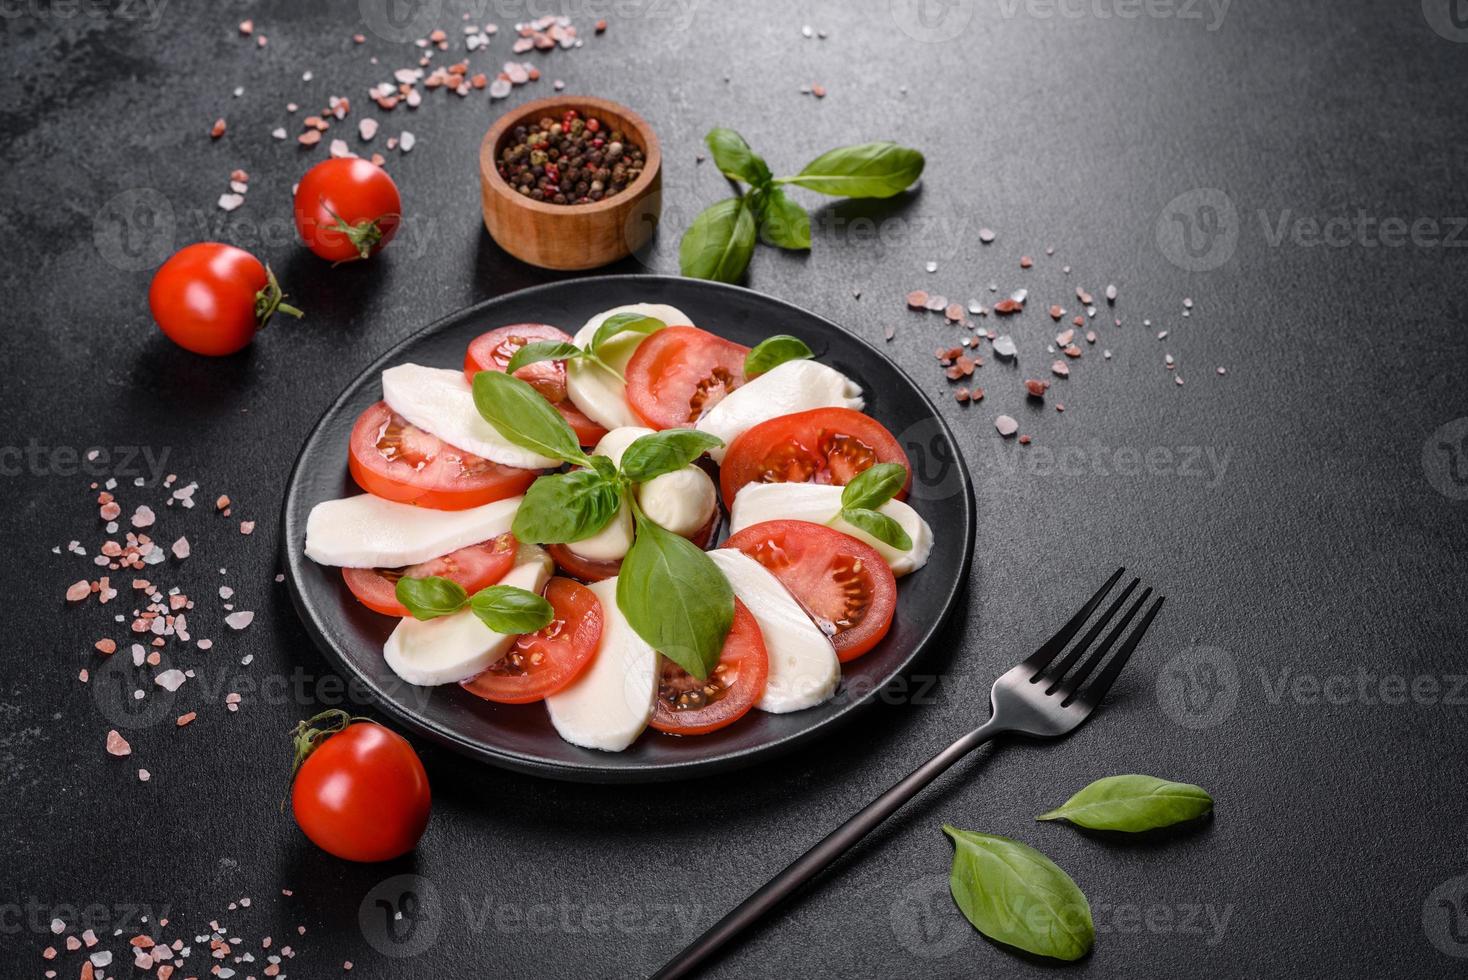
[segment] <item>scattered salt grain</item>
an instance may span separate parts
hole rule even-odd
[[[235,630],[242,630],[249,626],[252,622],[255,614],[251,611],[237,611],[225,617],[225,623]]]
[[[175,558],[182,560],[188,558],[191,552],[190,545],[186,537],[181,537],[175,541],[171,547],[171,551]]]
[[[175,692],[182,686],[186,679],[184,673],[180,670],[174,668],[165,671],[154,678],[155,684],[170,692]]]
[[[135,528],[145,528],[153,525],[156,518],[154,513],[148,506],[140,505],[135,511],[130,520],[131,525]]]
[[[1018,424],[1016,420],[1007,415],[999,415],[995,421],[995,426],[1000,435],[1006,438],[1015,434],[1018,428]]]
[[[114,729],[108,732],[106,738],[106,751],[113,756],[122,757],[129,755],[131,750],[129,743]]]
[[[150,780],[151,776],[150,772],[146,769],[140,768],[138,771],[138,777],[141,782],[147,782]]]

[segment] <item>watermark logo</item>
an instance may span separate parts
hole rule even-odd
[[[171,201],[159,191],[151,188],[135,188],[121,192],[107,201],[94,217],[93,240],[99,255],[109,265],[126,272],[137,272],[155,268],[172,252],[177,232],[177,220]]]
[[[1422,10],[1425,20],[1435,33],[1447,40],[1457,43],[1468,43],[1468,0],[1422,0]]]
[[[632,206],[624,223],[623,232],[624,241],[632,257],[648,271],[667,271],[678,267],[679,236],[697,214],[696,210],[689,209],[669,200],[664,190],[658,189],[646,195]]]
[[[927,960],[941,959],[957,952],[969,941],[973,931],[951,898],[948,874],[934,874],[913,880],[903,888],[889,909],[889,919],[894,936],[902,947],[917,958]]]
[[[940,422],[936,418],[929,417],[903,429],[898,435],[898,441],[908,455],[913,477],[910,495],[918,500],[944,500],[963,492],[963,478],[960,464]]]
[[[434,944],[443,921],[444,909],[438,890],[432,882],[420,875],[403,874],[386,879],[367,892],[359,907],[359,925],[364,937],[373,949],[390,958],[409,958],[419,955]]]
[[[442,0],[359,0],[359,12],[365,24],[372,33],[385,40],[393,42],[406,42],[425,37],[434,29],[442,18],[443,6]]]
[[[1423,444],[1421,459],[1423,469],[1430,485],[1441,494],[1451,500],[1458,501],[1468,499],[1468,417],[1462,417],[1445,424],[1432,433]]]
[[[1461,875],[1442,882],[1429,894],[1423,904],[1422,915],[1422,924],[1424,932],[1435,947],[1448,956],[1461,959],[1468,958],[1468,875]]]
[[[920,42],[932,43],[950,40],[965,30],[974,15],[975,0],[890,0],[890,10],[893,21],[908,36]]]
[[[1159,704],[1165,713],[1180,726],[1194,730],[1208,728],[1218,724],[1232,715],[1236,707],[1240,689],[1240,680],[1235,662],[1227,651],[1214,647],[1191,647],[1172,657],[1158,676],[1155,687]]]
[[[1224,191],[1214,188],[1197,188],[1176,196],[1165,205],[1156,221],[1155,236],[1159,250],[1168,261],[1185,271],[1202,272],[1217,269],[1229,261],[1237,245],[1240,229],[1239,215],[1230,197]]]
[[[89,684],[94,702],[103,718],[117,729],[134,731],[151,727],[172,716],[177,696],[175,691],[154,682],[153,674],[162,672],[163,668],[134,667],[128,647],[132,644],[124,644],[91,673]]]
[[[1232,0],[1000,0],[1001,15],[1006,19],[1011,19],[1021,12],[1030,17],[1042,20],[1059,19],[1127,20],[1150,19],[1202,23],[1206,32],[1214,32],[1221,28]]]
[[[6,0],[0,3],[0,20],[14,20],[25,17],[41,20],[67,21],[80,17],[96,20],[116,20],[138,25],[147,30],[157,29],[169,0]]]

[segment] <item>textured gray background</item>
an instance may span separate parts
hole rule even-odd
[[[934,394],[964,444],[978,489],[980,521],[970,601],[926,672],[937,685],[788,760],[706,782],[640,789],[563,785],[495,771],[419,744],[436,793],[433,821],[416,855],[385,867],[352,867],[318,853],[276,809],[287,779],[286,728],[322,703],[324,666],[273,579],[278,498],[299,443],[336,392],[383,349],[441,314],[549,277],[506,258],[481,231],[473,154],[497,106],[433,92],[416,115],[382,113],[384,136],[410,127],[419,146],[388,164],[402,188],[409,229],[372,264],[329,270],[290,240],[290,188],[314,154],[267,136],[338,92],[367,112],[364,92],[417,50],[368,32],[358,4],[189,4],[80,12],[43,0],[5,7],[1,117],[7,448],[147,445],[207,501],[227,491],[260,526],[252,538],[202,509],[162,521],[192,539],[196,556],[170,578],[200,599],[195,631],[219,642],[182,665],[230,671],[235,686],[304,674],[308,695],[247,696],[237,715],[196,684],[177,696],[200,720],[131,729],[132,759],[105,756],[106,710],[76,678],[104,624],[96,608],[64,609],[59,594],[91,566],[51,547],[101,539],[85,478],[5,456],[6,589],[0,813],[16,842],[0,861],[6,975],[38,976],[49,933],[33,930],[23,909],[150,903],[192,938],[218,915],[243,937],[270,933],[299,947],[290,975],[333,976],[348,957],[360,976],[644,974],[833,825],[984,714],[983,691],[996,671],[1033,647],[1118,562],[1132,566],[1170,598],[1114,704],[1067,744],[989,749],[941,781],[782,915],[718,962],[712,975],[1030,976],[1048,969],[982,940],[943,895],[950,850],[939,823],[1016,836],[1050,853],[1090,895],[1101,936],[1078,972],[1190,975],[1448,975],[1464,965],[1440,899],[1464,896],[1465,698],[1365,698],[1384,676],[1451,687],[1464,665],[1465,495],[1438,443],[1463,438],[1464,394],[1468,36],[1437,2],[1147,6],[960,0],[918,16],[909,4],[572,3],[587,46],[532,58],[546,73],[509,103],[549,94],[551,78],[637,106],[662,135],[672,228],[725,191],[714,169],[694,163],[706,128],[732,125],[785,172],[834,144],[889,137],[928,153],[922,188],[894,201],[821,207],[809,257],[759,251],[749,281],[876,339]],[[1031,289],[1031,309],[1014,323],[1027,375],[1045,370],[1046,306],[1117,282],[1124,327],[1098,326],[1113,361],[1091,348],[1056,391],[1067,412],[1024,404],[1015,372],[987,363],[972,379],[990,392],[977,408],[954,404],[931,355],[954,331],[902,307],[912,287],[988,300],[987,283]],[[173,349],[150,324],[144,299],[151,268],[171,244],[229,239],[269,259],[310,317],[274,326],[243,356],[210,362]],[[1102,839],[1030,820],[1096,776],[1131,770],[1203,783],[1219,801],[1211,823],[1147,842]],[[394,874],[438,904],[406,945],[358,927],[358,906],[400,891]],[[494,72],[525,6],[478,6],[502,34],[472,61]],[[237,635],[220,626],[215,584],[228,581],[257,622]],[[235,166],[253,175],[246,205],[228,217],[213,204]],[[1175,233],[1205,205],[1221,206],[1218,233],[1184,242]],[[1036,444],[1000,443],[991,419],[1015,413]],[[1439,222],[1392,244],[1376,228],[1386,218]],[[1296,675],[1326,682],[1340,704],[1279,688]],[[1214,701],[1181,701],[1183,679],[1221,678]],[[646,257],[654,271],[675,270],[673,233]],[[1312,244],[1307,223],[1342,218],[1331,244]],[[245,15],[271,40],[263,51],[236,36]],[[1155,464],[1125,476],[1113,464],[1152,451]],[[434,19],[462,49],[457,11]],[[124,507],[161,501],[152,488],[124,496]],[[1187,386],[1175,387],[1162,355],[1174,353]],[[220,114],[231,129],[218,143],[205,134]],[[612,29],[588,37],[601,10]]]

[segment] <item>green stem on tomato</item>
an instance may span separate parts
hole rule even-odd
[[[299,722],[291,732],[294,749],[294,758],[292,770],[292,781],[304,762],[321,741],[344,730],[355,722],[371,722],[369,718],[351,715],[343,709],[328,709],[305,721]]]
[[[258,328],[264,328],[276,312],[280,312],[299,319],[304,316],[303,311],[283,301],[285,296],[272,270],[266,265],[267,285],[256,293],[254,308]]]

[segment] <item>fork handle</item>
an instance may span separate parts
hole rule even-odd
[[[953,764],[1003,730],[992,718],[984,725],[960,738],[886,791],[794,861],[686,947],[653,976],[652,980],[672,980],[686,976],[726,943],[835,861]]]

